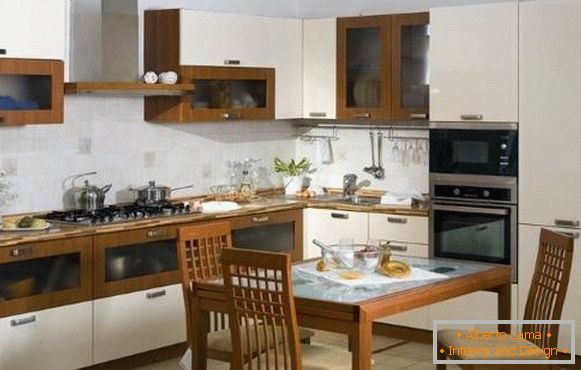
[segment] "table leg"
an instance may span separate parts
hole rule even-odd
[[[195,310],[196,315],[193,319],[192,348],[192,359],[193,363],[192,369],[197,370],[207,370],[207,336],[210,328],[209,311]]]
[[[355,332],[351,335],[352,367],[353,370],[371,370],[372,345],[372,321],[363,320],[356,324]]]
[[[498,287],[497,291],[498,295],[498,320],[511,320],[511,295],[512,287],[510,282]],[[499,324],[498,329],[499,331],[503,331],[510,334],[511,326],[508,324]]]

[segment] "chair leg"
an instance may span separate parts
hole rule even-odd
[[[440,360],[446,360],[447,358],[446,353],[440,353],[439,347],[440,348],[444,347],[443,346],[439,341],[437,344],[437,359]],[[436,366],[436,370],[446,370],[447,367],[446,364],[437,364]]]

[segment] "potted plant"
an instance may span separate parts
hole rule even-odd
[[[285,189],[285,194],[289,195],[293,195],[297,192],[302,190],[305,173],[308,173],[311,163],[308,159],[304,158],[297,162],[292,158],[288,163],[275,156],[273,165],[274,172],[283,176],[283,181]]]

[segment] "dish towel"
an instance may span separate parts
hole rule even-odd
[[[333,155],[332,142],[330,138],[323,138],[315,140],[315,161],[323,165],[331,165],[334,161]]]

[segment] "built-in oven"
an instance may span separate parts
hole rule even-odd
[[[518,170],[518,132],[516,123],[455,123],[435,122],[430,124],[429,134],[430,150],[430,174],[467,175],[476,175],[510,177],[516,177]]]
[[[517,186],[515,178],[483,177],[487,182],[477,176],[467,178],[445,179],[440,178],[432,179],[430,186],[431,199],[430,212],[430,252],[433,257],[438,257],[494,263],[512,266],[513,282],[517,279],[517,215],[516,194]]]

